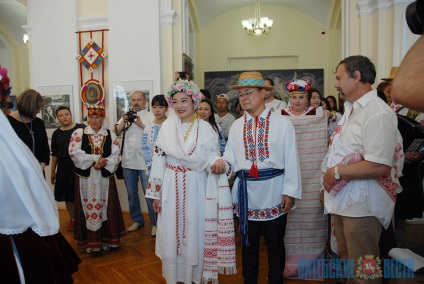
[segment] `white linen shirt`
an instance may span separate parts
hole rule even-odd
[[[353,103],[347,101],[345,104],[345,110],[344,117],[340,120],[339,125],[341,128],[340,137],[342,145],[353,151],[357,151],[364,154],[364,159],[371,162],[382,164],[392,167],[396,144],[397,130],[397,119],[394,113],[377,95],[376,90],[372,90]],[[351,180],[336,196],[325,192],[324,201],[325,213],[331,213],[351,217],[358,217],[373,216],[377,217],[384,226],[387,226],[393,213],[394,205],[390,197],[375,179],[364,179],[360,180]],[[337,143],[333,143],[329,148],[329,152],[327,155],[328,161],[323,160],[327,168],[333,167],[343,159],[346,154],[344,151],[337,148]],[[352,108],[355,109],[349,119]]]
[[[124,147],[122,158],[122,167],[131,169],[140,170],[146,170],[145,160],[142,149],[142,137],[144,132],[142,128],[133,123],[128,129],[125,134],[125,138]],[[143,124],[146,125],[150,124],[154,119],[154,115],[146,109],[144,109],[137,112],[137,115],[140,117]],[[123,119],[121,118],[118,123],[119,124]]]
[[[265,104],[266,107],[270,109],[272,108],[274,111],[277,110],[283,109],[287,107],[287,103],[281,100],[275,99],[273,101]]]

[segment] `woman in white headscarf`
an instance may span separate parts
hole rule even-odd
[[[1,150],[0,167],[0,271],[3,283],[73,283],[72,274],[78,269],[78,265],[81,261],[70,245],[59,232],[59,217],[55,201],[49,187],[46,183],[39,163],[29,149],[15,133],[4,115],[0,112],[0,146]]]

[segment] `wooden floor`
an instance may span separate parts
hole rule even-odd
[[[60,231],[74,248],[82,260],[82,262],[79,266],[79,271],[74,274],[75,283],[112,283],[116,284],[121,283],[166,283],[161,272],[161,260],[154,254],[155,246],[155,238],[150,236],[151,227],[148,225],[134,232],[129,233],[122,240],[120,247],[107,252],[101,252],[97,254],[87,254],[84,249],[77,248],[73,236],[73,232],[66,231],[66,224],[68,220],[68,216],[65,209],[59,209],[61,227]],[[219,283],[224,284],[243,283],[241,272],[241,248],[239,238],[237,238],[237,267],[238,273],[235,275],[219,275]],[[267,283],[267,274],[268,268],[265,247],[262,243],[261,247],[260,258],[259,283]],[[287,280],[284,283],[293,284],[334,284],[337,280],[332,279],[323,281]],[[124,212],[124,220],[127,227],[132,224],[130,217],[128,212]],[[149,220],[146,214],[144,219]]]

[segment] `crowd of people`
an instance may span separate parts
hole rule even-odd
[[[333,252],[343,259],[358,259],[367,255],[379,256],[383,250],[379,245],[382,238],[393,239],[392,246],[396,244],[394,230],[389,231],[393,214],[399,224],[406,219],[421,217],[424,210],[422,152],[405,149],[398,126],[398,116],[404,116],[423,124],[423,114],[395,103],[391,97],[391,85],[396,76],[397,67],[379,86],[379,91],[371,89],[376,77],[375,66],[366,56],[351,56],[341,60],[336,69],[334,88],[345,101],[344,113],[339,111],[337,99],[333,96],[324,97],[307,79],[294,79],[284,85],[290,97],[287,103],[274,96],[274,81],[255,71],[240,73],[237,84],[229,87],[237,92],[237,119],[230,111],[231,105],[228,93],[217,94],[215,98],[217,108],[215,112],[211,93],[201,89],[191,80],[176,78],[165,95],[153,96],[150,113],[147,109],[148,102],[143,91],[135,91],[130,94],[132,111],[124,113],[111,131],[107,125],[104,106],[87,104],[88,124],[74,123],[70,109],[65,106],[57,108],[56,117],[61,126],[53,132],[50,147],[43,121],[36,116],[44,105],[43,96],[33,89],[26,90],[18,97],[17,110],[6,115],[9,123],[1,132],[2,144],[15,142],[30,163],[27,183],[20,183],[9,176],[9,167],[24,170],[20,159],[11,160],[1,168],[1,181],[7,182],[14,193],[13,204],[1,197],[0,210],[12,220],[20,216],[25,220],[19,228],[14,228],[11,221],[0,222],[1,248],[8,252],[0,257],[12,261],[13,277],[21,279],[35,277],[35,272],[26,265],[27,252],[23,252],[22,240],[54,241],[58,243],[56,269],[66,271],[63,282],[70,282],[80,260],[58,231],[57,208],[43,176],[45,167],[51,163],[51,183],[54,187],[54,200],[65,201],[69,219],[66,229],[74,232],[77,245],[90,254],[106,251],[119,247],[122,237],[145,226],[139,194],[139,182],[146,200],[152,237],[156,237],[156,254],[162,261],[162,274],[168,283],[196,283],[217,281],[219,273],[236,274],[236,246],[234,220],[235,214],[241,239],[242,273],[245,283],[258,283],[260,237],[264,234],[268,253],[268,283],[283,283],[287,254],[284,240],[290,212],[303,204],[301,200],[318,200],[302,194],[303,182],[299,157],[304,150],[298,146],[295,122],[309,116],[325,117],[327,132],[316,134],[324,136],[328,151],[321,165],[322,177],[313,194],[321,195],[323,211],[330,216],[328,223]],[[114,173],[121,162],[132,225],[125,227]],[[30,199],[40,191],[44,197],[42,217],[30,207]],[[14,206],[20,202],[29,208],[27,214],[7,212],[4,206]],[[11,89],[2,86],[2,101],[6,101]],[[382,279],[368,279],[368,283],[380,283]],[[122,150],[117,137],[123,133]],[[16,149],[6,155],[20,156]],[[347,281],[361,282],[358,276]],[[6,121],[5,116],[0,113],[0,119]],[[20,191],[30,193],[22,197]]]

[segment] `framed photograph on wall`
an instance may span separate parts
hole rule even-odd
[[[183,69],[182,71],[186,71],[189,76],[189,79],[194,81],[194,77],[193,70],[194,68],[192,60],[189,56],[183,53],[182,63]]]
[[[43,121],[44,121],[48,136],[50,139],[54,130],[58,128],[60,125],[56,118],[56,109],[61,106],[66,106],[70,108],[71,112],[73,111],[72,106],[72,102],[73,90],[72,85],[63,85],[59,86],[43,86],[37,87],[37,91],[42,95],[45,101],[45,104],[38,115]]]
[[[112,123],[115,124],[121,118],[124,113],[128,111],[131,107],[131,100],[130,96],[132,92],[140,90],[144,93],[147,101],[146,107],[149,111],[151,107],[150,105],[151,101],[150,96],[153,96],[153,80],[140,80],[138,81],[125,81],[113,82],[112,86],[114,99],[116,105],[115,110],[115,115],[114,113],[115,121]]]

